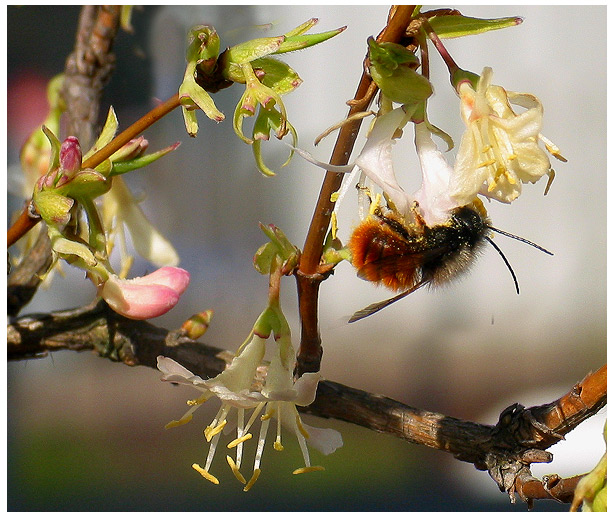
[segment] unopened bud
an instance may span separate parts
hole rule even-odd
[[[74,175],[81,168],[82,160],[82,151],[78,139],[73,136],[68,136],[62,143],[59,155],[60,167],[64,174],[70,177]]]
[[[181,325],[181,330],[185,333],[183,334],[192,340],[196,340],[202,336],[207,330],[210,324],[214,311],[209,309],[193,315]]]

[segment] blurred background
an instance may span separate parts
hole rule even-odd
[[[320,322],[324,351],[322,373],[326,378],[458,418],[494,425],[502,409],[517,401],[527,406],[553,401],[606,361],[606,8],[554,6],[460,6],[465,15],[480,17],[523,16],[523,25],[445,43],[461,67],[479,73],[485,65],[494,68],[494,84],[540,97],[545,109],[543,133],[560,147],[569,163],[552,162],[557,174],[548,196],[543,196],[545,181],[526,186],[521,197],[511,206],[493,202],[486,207],[495,226],[535,242],[554,252],[553,258],[503,236],[495,237],[519,278],[520,296],[498,254],[489,247],[470,272],[445,290],[420,291],[367,319],[351,325],[344,323],[353,312],[390,294],[358,279],[349,264],[341,264],[321,289]],[[524,504],[511,505],[486,474],[445,454],[343,423],[306,417],[308,424],[338,429],[343,435],[345,446],[326,459],[314,452],[313,463],[326,465],[325,472],[294,477],[289,474],[302,463],[296,442],[286,435],[284,455],[266,452],[262,476],[249,493],[243,493],[220,454],[211,468],[221,486],[210,485],[189,466],[204,462],[207,450],[201,431],[213,415],[201,409],[191,424],[165,431],[164,424],[181,416],[193,391],[159,382],[159,372],[144,367],[130,368],[84,353],[64,352],[41,359],[9,363],[7,377],[8,510],[19,511],[235,511],[240,510],[359,511],[424,510],[435,511],[525,511]],[[266,240],[257,223],[276,223],[295,244],[302,247],[324,172],[297,158],[280,171],[288,149],[277,141],[264,146],[267,161],[279,172],[275,178],[264,178],[255,168],[251,149],[236,138],[231,127],[233,108],[243,90],[237,85],[215,95],[215,102],[228,118],[217,125],[201,116],[198,138],[189,139],[178,111],[145,133],[153,150],[181,140],[179,150],[126,179],[134,191],[147,197],[142,206],[156,227],[173,242],[192,277],[191,286],[173,311],[153,323],[174,329],[191,314],[211,307],[216,312],[205,342],[235,351],[266,303],[267,279],[251,268],[252,254]],[[175,92],[183,76],[186,31],[195,24],[214,24],[226,46],[264,33],[257,26],[272,22],[271,35],[282,34],[313,16],[320,19],[316,32],[347,25],[345,33],[314,49],[283,56],[305,82],[285,99],[289,117],[301,137],[300,145],[324,162],[330,158],[334,135],[314,149],[313,138],[344,117],[361,73],[367,36],[377,35],[386,22],[388,6],[256,6],[145,7],[133,13],[134,34],[119,33],[116,45],[117,69],[106,91],[101,117],[112,103],[123,128]],[[9,214],[21,207],[18,153],[26,137],[44,118],[46,82],[62,69],[74,43],[79,7],[22,7],[8,7],[7,150],[9,177]],[[554,448],[554,463],[534,467],[534,473],[570,476],[590,470],[603,453],[604,409]],[[96,293],[79,271],[66,267],[66,277],[57,276],[49,289],[41,290],[22,314],[76,307],[90,302]],[[459,141],[462,131],[457,98],[449,85],[443,64],[432,50],[431,70],[435,93],[429,104],[430,120]],[[419,175],[411,136],[406,136],[394,149],[400,182],[410,191],[418,187]],[[282,304],[298,341],[296,287],[289,277],[283,285]],[[345,240],[358,220],[357,205],[349,194],[340,211],[341,238]],[[537,501],[536,510],[566,510],[565,505]],[[131,275],[141,275],[152,266],[137,260]]]

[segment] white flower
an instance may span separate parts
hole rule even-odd
[[[407,115],[401,106],[377,118],[362,150],[355,162],[356,166],[372,181],[384,191],[395,206],[397,210],[403,214],[408,214],[412,204],[412,200],[399,184],[395,175],[392,157],[392,146],[396,141],[394,137],[398,130],[403,128],[408,119]]]
[[[251,478],[244,488],[244,492],[249,490],[256,481],[260,474],[260,463],[266,439],[270,417],[277,421],[276,439],[273,445],[275,450],[282,451],[282,426],[295,434],[303,456],[305,466],[294,470],[293,474],[324,470],[323,466],[311,466],[307,444],[327,455],[343,445],[340,433],[332,429],[321,429],[308,426],[303,423],[297,410],[296,406],[307,406],[314,401],[318,383],[321,378],[320,373],[305,373],[294,383],[292,372],[295,361],[295,353],[287,333],[278,338],[277,343],[279,348],[271,360],[262,393],[267,399],[265,411],[261,418],[262,422],[255,458],[253,474]],[[238,471],[239,461],[232,467],[234,472]],[[245,434],[253,420],[246,426]]]
[[[163,373],[162,380],[192,386],[203,393],[199,398],[187,402],[191,407],[180,420],[167,423],[166,428],[182,425],[190,421],[194,412],[204,403],[213,396],[217,396],[222,402],[220,409],[211,423],[204,431],[207,441],[211,443],[204,469],[197,464],[192,466],[205,478],[215,484],[219,484],[218,479],[209,472],[220,437],[220,432],[226,427],[228,414],[233,408],[237,408],[237,428],[239,436],[243,435],[244,417],[244,409],[258,406],[264,398],[260,393],[251,391],[251,387],[258,367],[262,361],[265,351],[266,339],[253,334],[250,341],[244,344],[227,368],[217,376],[209,380],[203,380],[170,358],[159,356],[157,360],[158,369]]]
[[[475,91],[469,81],[462,82],[458,88],[461,101],[461,115],[467,127],[461,141],[454,169],[455,173],[450,185],[451,194],[460,206],[470,203],[477,193],[509,204],[520,195],[523,183],[534,183],[545,175],[550,175],[551,167],[547,154],[538,144],[541,139],[551,153],[561,159],[557,148],[540,134],[542,123],[543,109],[539,99],[529,94],[507,92],[501,86],[491,85],[492,69],[486,67],[483,71]],[[512,108],[511,103],[527,109],[522,113],[516,114]]]
[[[236,422],[237,436],[226,447],[236,449],[235,460],[227,455],[227,461],[237,479],[245,485],[244,490],[248,491],[258,478],[270,419],[274,418],[277,422],[277,434],[274,448],[280,452],[283,448],[281,441],[281,426],[288,428],[296,434],[305,462],[305,467],[293,471],[297,473],[324,469],[310,464],[307,442],[327,455],[342,445],[341,435],[334,430],[317,429],[303,424],[296,409],[296,405],[303,406],[313,403],[320,373],[306,373],[294,383],[292,376],[292,368],[295,359],[293,347],[284,343],[279,337],[277,343],[283,342],[271,361],[264,386],[261,392],[252,391],[252,387],[257,370],[264,356],[266,339],[253,333],[251,340],[243,346],[225,371],[210,380],[203,380],[171,359],[158,356],[158,367],[163,373],[162,380],[194,386],[203,393],[197,400],[187,402],[192,407],[180,420],[169,423],[167,427],[177,426],[191,421],[193,412],[202,404],[214,395],[222,401],[221,407],[213,421],[204,431],[207,441],[211,443],[204,468],[194,463],[192,467],[208,480],[215,484],[219,483],[218,479],[209,472],[220,437],[220,433],[231,420]],[[253,437],[249,430],[258,418],[262,421],[255,456],[253,475],[248,483],[240,472],[244,443]],[[254,408],[247,420],[245,410]]]
[[[429,130],[425,122],[414,124],[415,132],[415,142],[422,173],[422,185],[414,194],[406,193],[396,179],[391,150],[395,140],[394,136],[409,119],[402,108],[397,108],[377,118],[365,145],[355,163],[368,178],[381,188],[400,214],[413,221],[412,212],[417,201],[417,209],[428,226],[441,224],[448,220],[450,211],[459,205],[449,194],[449,185],[453,170],[433,141]]]
[[[413,199],[417,202],[422,217],[429,227],[444,223],[449,219],[451,211],[459,205],[450,195],[450,179],[454,171],[434,142],[431,136],[431,132],[424,123],[415,124],[415,142],[422,172],[422,184],[419,190],[413,194]]]
[[[176,266],[179,262],[179,256],[171,244],[148,220],[121,177],[115,176],[111,188],[104,196],[102,205],[104,224],[105,229],[114,229],[111,233],[119,235],[123,257],[122,262],[122,272],[127,273],[131,261],[126,261],[127,256],[124,231],[124,224],[130,233],[135,248],[138,254],[157,266]]]

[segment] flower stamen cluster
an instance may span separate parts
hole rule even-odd
[[[294,474],[323,470],[322,466],[311,466],[308,443],[326,454],[331,453],[343,444],[337,431],[313,428],[303,423],[296,406],[305,406],[313,402],[320,377],[320,373],[305,373],[297,380],[293,380],[293,370],[296,358],[290,335],[290,329],[279,306],[278,282],[273,281],[269,304],[257,320],[249,336],[224,371],[212,379],[204,380],[192,373],[170,358],[158,357],[158,368],[163,373],[162,380],[193,386],[203,393],[198,399],[188,402],[190,408],[181,419],[168,423],[167,428],[190,422],[195,410],[214,396],[222,403],[215,417],[203,432],[209,447],[204,466],[195,463],[191,466],[207,480],[218,485],[220,480],[210,472],[222,435],[231,426],[236,429],[236,435],[225,446],[234,451],[234,457],[227,455],[226,460],[235,478],[244,485],[244,491],[248,491],[261,475],[261,465],[271,420],[277,422],[273,450],[283,451],[282,428],[286,428],[295,434],[303,456],[304,466],[295,470]],[[253,437],[252,429],[258,420],[260,426],[255,451],[251,478],[247,480],[240,471],[244,458],[244,448]],[[264,360],[267,338],[273,334],[275,347],[263,382],[260,376],[260,366]],[[278,281],[281,274],[281,261],[275,259],[276,269],[275,277]],[[247,418],[246,412],[251,412]]]

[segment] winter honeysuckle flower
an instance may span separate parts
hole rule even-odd
[[[115,312],[131,319],[140,320],[152,318],[162,315],[174,307],[189,284],[190,276],[188,272],[180,268],[170,267],[163,267],[146,276],[130,279],[121,279],[112,273],[107,280],[102,283],[99,289],[100,295]]]
[[[446,222],[449,218],[452,210],[458,206],[458,202],[450,196],[450,180],[454,172],[452,167],[448,163],[442,153],[437,147],[425,122],[415,124],[415,143],[422,173],[422,183],[420,189],[413,194],[411,198],[416,202],[421,216],[429,227]],[[472,201],[476,198],[474,193]]]
[[[400,107],[378,117],[375,122],[366,143],[354,164],[365,176],[381,189],[398,213],[412,221],[416,202],[418,203],[417,209],[427,225],[431,226],[445,222],[449,217],[450,211],[459,205],[449,196],[449,183],[453,170],[433,141],[426,122],[412,124],[415,130],[415,143],[421,167],[423,181],[419,190],[414,193],[408,193],[402,188],[397,179],[392,156],[392,147],[396,141],[395,136],[406,124],[410,118],[404,108]]]
[[[43,126],[41,131],[47,139],[51,149],[49,154],[47,172],[37,179],[32,196],[32,209],[39,214],[46,223],[54,255],[52,266],[61,258],[87,271],[89,277],[99,289],[111,278],[106,290],[111,290],[115,278],[122,279],[126,277],[132,261],[126,250],[123,226],[127,227],[131,234],[133,243],[138,252],[157,266],[175,266],[178,262],[178,257],[172,246],[148,222],[119,175],[145,166],[177,148],[178,143],[153,153],[145,154],[148,144],[146,139],[141,136],[130,141],[93,168],[83,168],[83,162],[111,142],[118,128],[118,121],[111,107],[104,126],[94,146],[83,156],[78,139],[70,135],[61,143],[50,128]],[[119,234],[122,248],[122,266],[117,276],[108,262],[117,233]],[[168,309],[174,305],[172,294],[168,294],[166,305]],[[99,198],[105,194],[102,204],[103,218],[100,213]],[[148,310],[161,315],[163,303],[159,310]],[[137,310],[136,314],[144,315],[148,312]],[[135,318],[149,318],[142,315]]]
[[[542,123],[543,109],[540,100],[532,95],[506,91],[502,87],[491,84],[492,69],[487,67],[483,71],[475,88],[469,80],[461,80],[457,87],[461,102],[461,115],[467,127],[461,141],[454,169],[455,173],[450,186],[452,195],[460,206],[471,202],[476,193],[508,204],[520,195],[523,183],[534,183],[543,176],[551,174],[551,166],[547,154],[539,145],[541,139],[553,155],[562,159],[557,148],[540,134]],[[510,104],[525,108],[524,112],[516,114]]]
[[[304,373],[295,383],[292,374],[296,358],[295,352],[290,340],[290,333],[286,323],[282,322],[282,332],[276,340],[278,347],[270,363],[262,392],[267,399],[265,410],[261,418],[263,422],[260,431],[252,476],[244,488],[245,492],[250,489],[260,475],[260,465],[267,435],[269,421],[272,417],[277,422],[276,437],[273,446],[275,450],[282,451],[282,427],[292,431],[296,437],[303,455],[305,466],[294,470],[293,474],[324,470],[322,466],[311,466],[307,443],[327,455],[343,445],[341,435],[336,430],[315,428],[304,424],[301,419],[296,407],[310,405],[314,400],[318,383],[321,378],[320,373]],[[233,463],[229,462],[236,476],[238,472],[239,462]],[[239,440],[246,435],[252,419],[247,426]]]
[[[187,402],[191,407],[179,420],[168,423],[167,428],[181,425],[191,421],[192,415],[199,407],[213,396],[217,396],[222,404],[213,421],[204,431],[207,441],[211,443],[204,468],[197,464],[192,465],[203,477],[215,484],[219,483],[218,479],[210,473],[210,469],[220,437],[220,433],[228,423],[227,418],[232,410],[237,409],[237,432],[239,436],[243,436],[245,420],[245,409],[254,408],[264,399],[260,393],[253,391],[252,387],[257,370],[264,356],[266,345],[266,338],[254,333],[239,350],[229,366],[221,373],[212,379],[205,380],[195,375],[170,358],[158,356],[158,369],[163,373],[162,380],[181,384],[190,385],[202,392],[201,397]],[[243,450],[239,448],[238,455]],[[237,461],[240,465],[240,456]]]
[[[210,445],[204,467],[194,463],[193,468],[205,478],[215,484],[220,483],[210,470],[221,436],[220,431],[228,431],[228,423],[233,422],[236,429],[236,437],[228,443],[227,447],[235,450],[235,459],[227,455],[227,461],[235,477],[245,485],[244,490],[250,489],[260,475],[260,466],[271,417],[278,423],[274,448],[280,452],[283,448],[281,441],[281,425],[296,433],[305,461],[305,467],[294,471],[298,473],[321,469],[310,465],[307,442],[327,455],[342,445],[341,436],[337,431],[313,428],[303,424],[296,410],[296,405],[303,406],[313,402],[320,377],[319,373],[306,373],[295,382],[291,376],[295,360],[294,351],[289,340],[289,329],[282,324],[283,331],[275,333],[278,347],[270,363],[262,391],[256,391],[254,387],[265,352],[267,337],[280,322],[280,313],[269,307],[256,322],[252,334],[240,348],[230,364],[221,374],[209,380],[203,380],[173,360],[162,356],[158,357],[158,368],[163,374],[162,380],[193,386],[203,393],[200,397],[188,403],[191,407],[180,420],[168,423],[167,428],[184,424],[190,421],[195,410],[215,395],[221,402],[221,406],[213,421],[203,432]],[[245,443],[253,437],[250,429],[258,420],[262,422],[256,447],[253,475],[248,483],[240,472]]]

